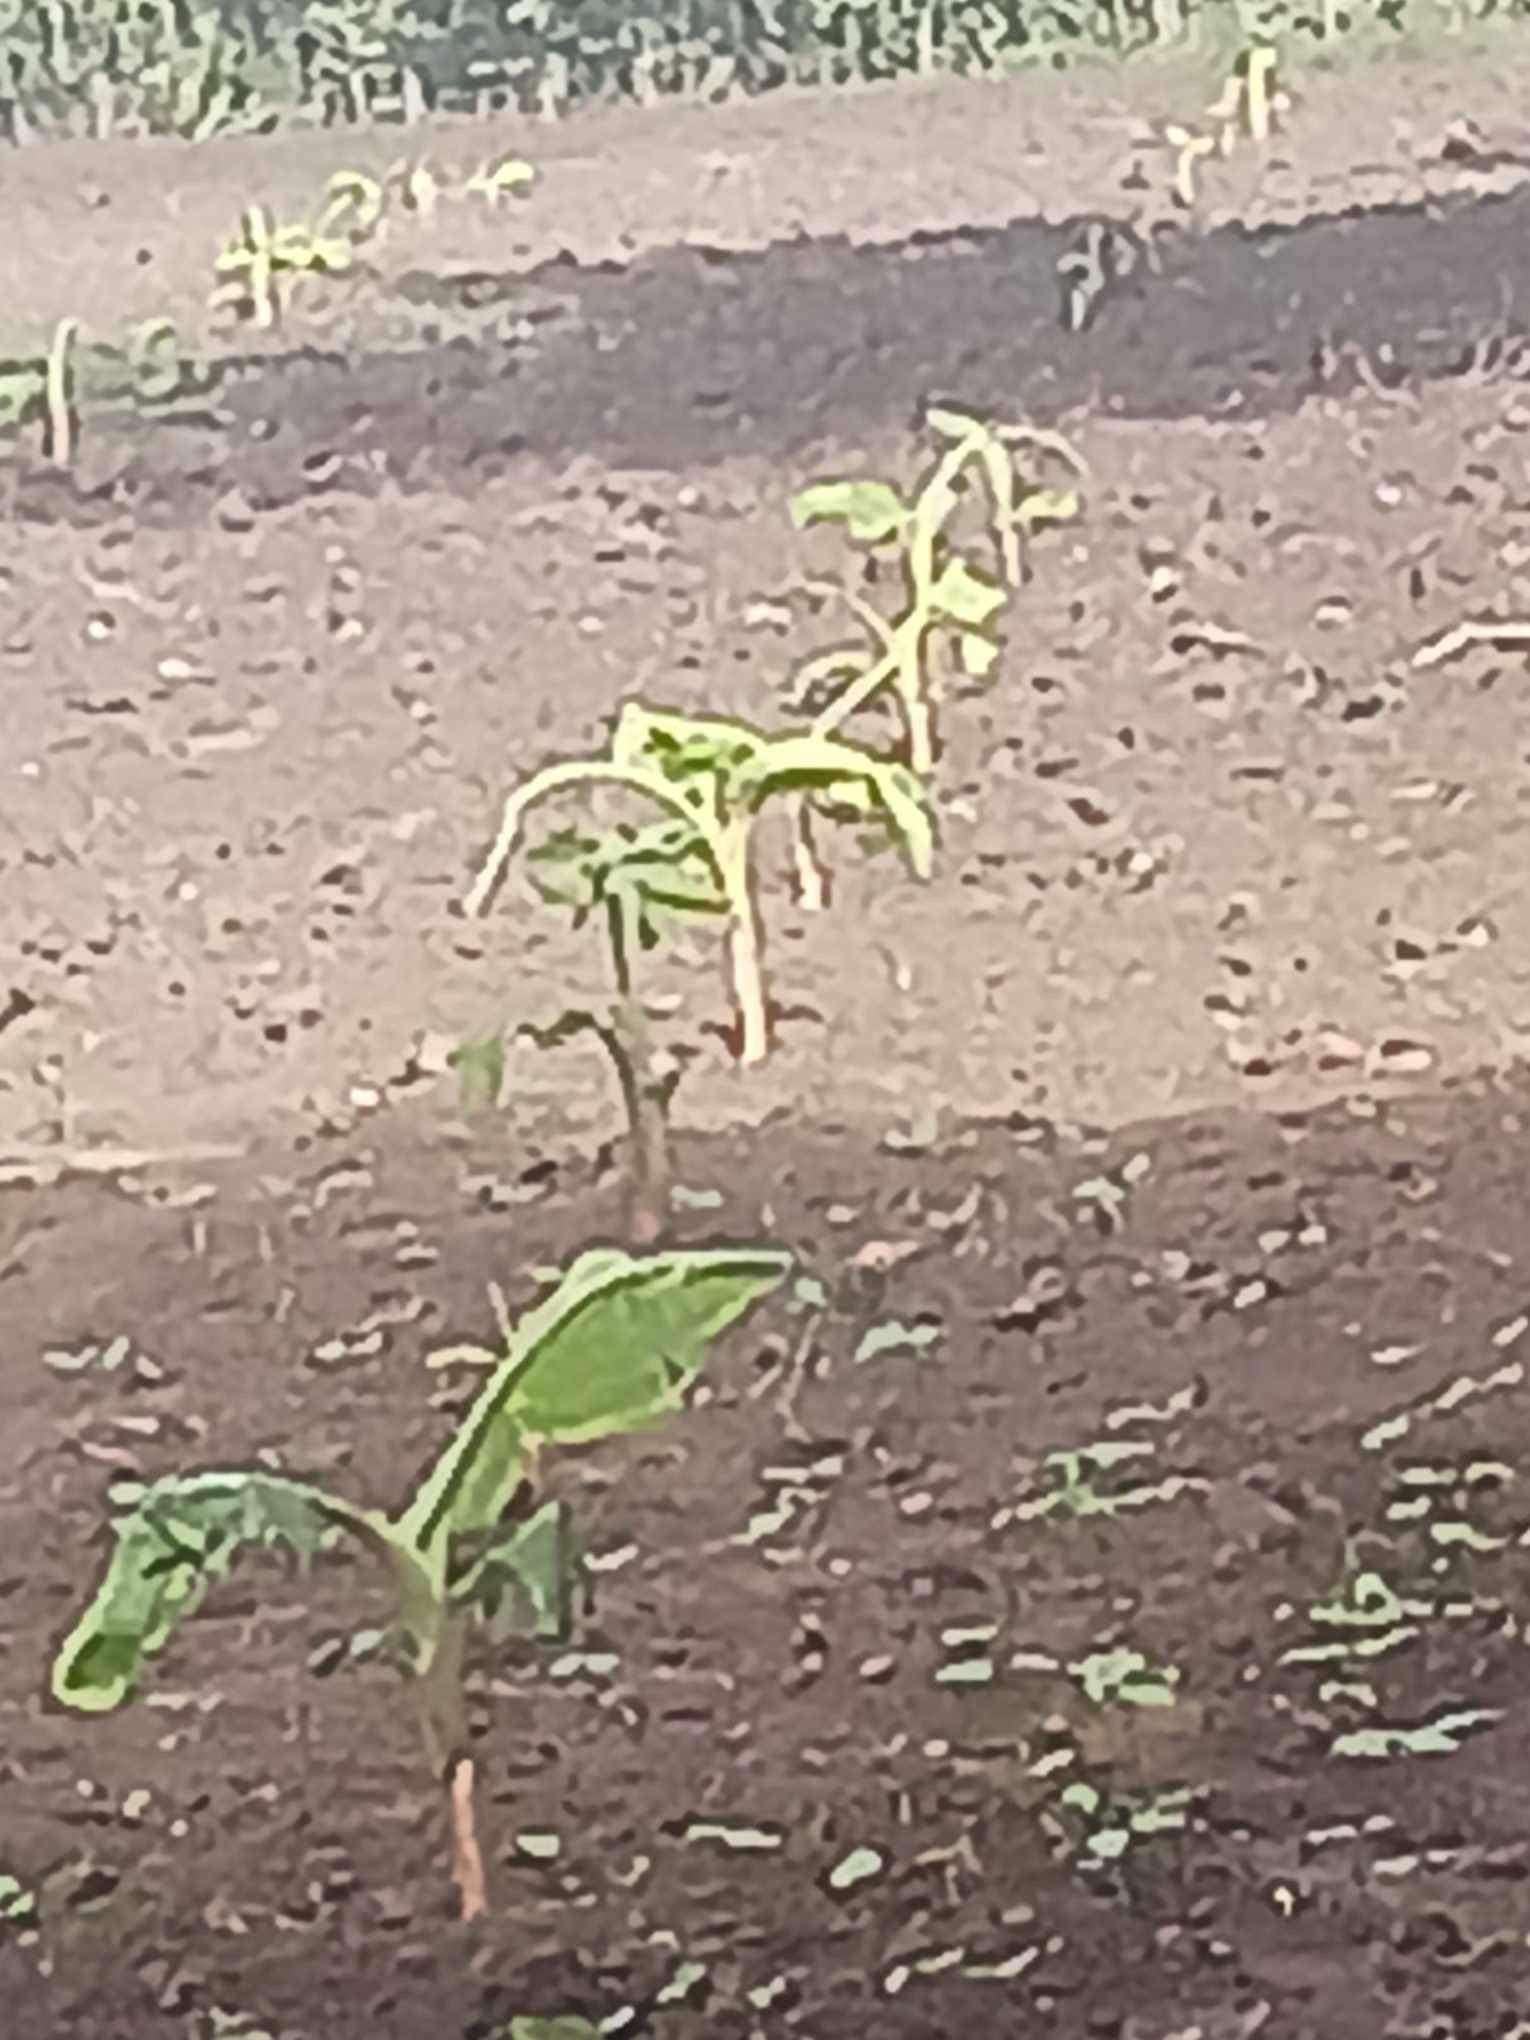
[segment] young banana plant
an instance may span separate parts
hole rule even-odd
[[[769,1052],[771,1033],[754,851],[756,821],[769,802],[816,792],[832,795],[840,812],[885,826],[918,877],[928,877],[933,855],[933,824],[924,790],[914,772],[820,730],[774,737],[733,719],[692,717],[630,704],[622,711],[607,756],[552,764],[515,791],[506,803],[496,841],[463,905],[468,915],[482,913],[516,845],[526,811],[537,802],[576,786],[612,785],[630,791],[666,813],[670,833],[649,832],[640,843],[649,876],[666,862],[673,890],[664,902],[674,911],[717,917],[727,930],[727,961],[739,1062],[757,1065]]]
[[[948,443],[911,502],[890,484],[873,480],[830,481],[812,485],[793,498],[792,514],[799,529],[828,520],[844,524],[852,541],[874,548],[895,542],[901,554],[905,600],[901,614],[890,623],[851,589],[834,590],[852,607],[870,638],[870,654],[841,646],[817,657],[797,677],[798,686],[843,680],[813,721],[814,734],[828,735],[889,689],[899,703],[908,765],[922,779],[932,771],[935,752],[935,689],[929,660],[937,635],[953,642],[961,669],[969,678],[987,679],[999,658],[994,626],[1007,594],[1030,578],[1029,544],[1036,529],[1077,515],[1076,493],[1040,486],[1022,471],[1018,456],[1024,447],[1056,456],[1082,474],[1084,465],[1060,435],[1025,426],[995,426],[950,408],[936,407],[927,414],[929,427]],[[986,487],[988,528],[997,554],[998,577],[957,550],[946,534],[967,473],[975,468]],[[809,803],[796,803],[799,891],[809,909],[823,905],[827,887],[813,847]]]
[[[464,1648],[473,1620],[527,1622],[538,1634],[559,1634],[567,1618],[572,1561],[565,1510],[556,1500],[537,1504],[538,1451],[543,1445],[586,1443],[657,1423],[680,1408],[713,1339],[779,1285],[791,1268],[788,1254],[742,1246],[632,1258],[618,1251],[594,1250],[575,1259],[552,1294],[515,1327],[502,1323],[502,1350],[457,1347],[432,1356],[432,1364],[466,1363],[492,1370],[452,1437],[405,1507],[394,1515],[352,1503],[307,1482],[249,1469],[168,1476],[138,1491],[115,1526],[115,1550],[97,1592],[56,1656],[53,1695],[69,1708],[98,1714],[117,1708],[133,1693],[146,1659],[159,1652],[246,1546],[282,1546],[305,1562],[343,1537],[379,1563],[391,1583],[400,1660],[414,1690],[427,1759],[447,1790],[457,1888],[464,1919],[483,1913],[487,1900],[474,1811],[474,1773],[463,1696]]]
[[[639,825],[624,823],[602,833],[576,827],[558,830],[526,853],[530,883],[543,900],[570,913],[577,928],[593,921],[603,929],[614,995],[605,1009],[570,1005],[546,1022],[522,1021],[510,1037],[546,1050],[589,1035],[602,1047],[615,1073],[626,1120],[631,1178],[631,1228],[635,1242],[651,1246],[660,1237],[670,1209],[671,1170],[669,1128],[672,1101],[691,1051],[687,1043],[662,1050],[654,1040],[633,970],[639,954],[653,951],[672,927],[690,918],[719,917],[726,909],[690,822],[670,819]],[[455,1053],[467,1089],[496,1104],[504,1082],[504,1029]]]

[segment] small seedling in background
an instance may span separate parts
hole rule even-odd
[[[464,1346],[431,1357],[494,1369],[442,1453],[403,1511],[393,1516],[354,1505],[303,1481],[243,1469],[170,1476],[141,1489],[115,1526],[116,1548],[98,1592],[56,1656],[52,1684],[56,1700],[79,1711],[109,1712],[130,1697],[145,1659],[160,1651],[246,1544],[282,1545],[307,1560],[346,1534],[383,1563],[394,1589],[397,1643],[418,1700],[421,1731],[431,1766],[447,1787],[459,1895],[464,1919],[486,1909],[462,1683],[467,1632],[474,1617],[494,1623],[529,1610],[538,1634],[558,1634],[566,1618],[570,1569],[565,1512],[557,1501],[536,1505],[537,1458],[543,1445],[587,1443],[654,1424],[679,1408],[712,1340],[778,1286],[791,1269],[789,1255],[741,1247],[636,1258],[604,1249],[583,1254],[566,1270],[554,1292],[514,1328],[503,1324],[503,1351]]]
[[[433,169],[423,160],[412,162],[406,159],[391,167],[384,181],[386,192],[395,196],[404,210],[428,218],[432,216],[441,193],[441,183]]]
[[[847,597],[873,638],[876,655],[823,709],[813,727],[827,734],[886,688],[895,692],[903,715],[907,763],[922,778],[934,764],[932,696],[927,666],[928,640],[939,629],[953,637],[962,669],[971,677],[986,678],[999,653],[991,629],[1009,588],[1021,586],[1028,572],[1027,539],[1043,523],[1064,521],[1078,513],[1075,494],[1038,487],[1019,471],[1015,449],[1029,445],[1060,455],[1081,472],[1082,464],[1063,439],[1024,427],[994,427],[952,410],[932,410],[929,423],[949,443],[910,503],[889,483],[867,480],[815,483],[792,499],[792,516],[800,529],[824,521],[842,522],[852,540],[873,549],[891,543],[899,548],[905,583],[905,608],[890,624],[853,594]],[[978,467],[990,493],[989,525],[1003,582],[959,553],[946,537],[946,526],[958,505],[963,472]],[[813,661],[815,679],[844,662],[848,655],[836,652]]]
[[[961,671],[971,679],[987,679],[1000,650],[992,629],[1008,589],[1017,589],[1029,577],[1028,540],[1038,527],[1077,515],[1077,494],[1040,486],[1022,471],[1017,457],[1022,447],[1053,455],[1083,473],[1081,460],[1060,436],[1023,426],[995,426],[953,409],[936,407],[927,415],[930,428],[948,444],[910,502],[891,484],[874,480],[826,481],[803,490],[792,499],[792,516],[799,529],[826,521],[842,522],[853,542],[871,547],[898,546],[906,597],[902,613],[890,623],[850,589],[836,589],[868,630],[870,652],[844,646],[819,655],[796,677],[799,687],[841,682],[815,717],[814,734],[829,735],[888,690],[898,701],[904,728],[904,757],[921,780],[933,769],[935,688],[930,668],[931,643],[937,633],[953,641]],[[982,475],[988,500],[987,521],[1001,578],[965,557],[945,535],[969,469]],[[797,803],[799,889],[804,906],[813,911],[824,904],[825,884],[813,847],[808,803]]]
[[[45,457],[59,465],[68,465],[79,444],[79,412],[86,401],[105,407],[125,404],[147,406],[170,402],[196,381],[176,345],[174,326],[162,319],[140,326],[127,345],[80,345],[76,323],[67,319],[58,325],[47,353],[0,362],[0,430],[15,430],[40,423]]]
[[[57,467],[68,467],[72,463],[76,446],[78,421],[76,416],[73,370],[73,357],[79,326],[73,318],[64,318],[56,328],[47,358],[45,376],[46,456]]]
[[[1140,1652],[1119,1648],[1095,1654],[1069,1665],[1067,1669],[1091,1703],[1102,1707],[1112,1702],[1143,1708],[1173,1707],[1176,1703],[1180,1672],[1176,1667],[1153,1668]]]
[[[1275,80],[1277,59],[1273,47],[1259,45],[1246,50],[1240,64],[1243,90],[1243,107],[1249,137],[1256,143],[1264,144],[1271,136],[1276,99]]]
[[[1276,53],[1269,45],[1253,45],[1240,55],[1219,99],[1209,110],[1210,118],[1218,124],[1218,147],[1224,156],[1230,154],[1236,138],[1240,119],[1250,140],[1263,145],[1271,135],[1275,110],[1284,104],[1284,97],[1275,89]]]
[[[1067,1855],[1080,1855],[1085,1863],[1096,1866],[1118,1863],[1137,1842],[1160,1834],[1182,1832],[1201,1793],[1193,1788],[1181,1787],[1131,1799],[1108,1798],[1085,1780],[1076,1780],[1063,1788],[1055,1803],[1060,1812],[1043,1810],[1040,1823]]]
[[[443,197],[453,196],[453,186],[423,157],[405,158],[391,164],[380,184],[356,174],[354,183],[366,187],[378,218],[389,202],[395,199],[403,210],[429,220]],[[518,157],[510,156],[486,163],[460,182],[457,192],[482,198],[492,205],[529,188],[536,178],[533,166]]]
[[[375,230],[384,207],[380,185],[360,173],[345,172],[331,180],[328,203],[316,224],[275,225],[266,209],[256,204],[245,209],[239,235],[227,243],[217,259],[217,271],[229,280],[213,291],[213,307],[229,304],[264,331],[276,327],[284,306],[284,286],[304,276],[343,274],[353,266],[355,246]]]
[[[1216,152],[1218,145],[1216,137],[1190,130],[1171,122],[1166,129],[1166,138],[1176,152],[1175,194],[1186,209],[1194,208],[1196,196],[1196,164]]]
[[[1206,1493],[1206,1483],[1197,1477],[1171,1474],[1158,1481],[1109,1490],[1098,1487],[1096,1477],[1132,1460],[1154,1457],[1155,1447],[1143,1440],[1108,1440],[1076,1449],[1052,1452],[1043,1459],[1042,1468],[1051,1483],[1046,1493],[1031,1497],[1002,1514],[1002,1521],[1032,1521],[1060,1513],[1074,1518],[1118,1516],[1128,1510],[1174,1501],[1184,1495]]]
[[[508,156],[495,162],[486,164],[470,176],[465,187],[468,192],[484,197],[491,205],[497,205],[502,199],[529,189],[534,182],[536,173],[530,164],[519,158]]]
[[[724,924],[739,1060],[745,1066],[762,1062],[770,1047],[770,1027],[754,861],[754,825],[767,801],[817,790],[831,792],[841,813],[885,826],[919,877],[929,875],[934,832],[923,787],[908,769],[823,733],[771,737],[731,718],[697,718],[657,711],[632,703],[622,710],[607,757],[554,764],[536,775],[507,799],[497,839],[463,905],[469,916],[483,911],[517,843],[524,814],[535,803],[574,786],[607,784],[627,789],[666,811],[670,827],[645,832],[624,868],[643,872],[641,882],[678,913],[710,915]]]

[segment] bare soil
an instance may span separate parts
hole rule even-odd
[[[8,1331],[0,1387],[0,1867],[36,1899],[0,1942],[17,2032],[75,2035],[492,2036],[516,2010],[579,2011],[678,2036],[911,2034],[1503,2036],[1530,2029],[1519,1564],[1530,896],[1523,881],[1530,718],[1519,651],[1432,652],[1464,616],[1530,617],[1526,200],[1500,73],[1382,66],[1261,189],[1172,226],[1130,197],[1132,106],[1062,93],[1044,149],[1105,165],[1026,217],[943,141],[918,218],[907,185],[875,247],[830,170],[907,158],[906,100],[867,94],[841,129],[799,104],[739,110],[757,216],[631,243],[606,273],[587,267],[613,204],[719,145],[704,113],[584,131],[589,184],[520,256],[401,249],[260,359],[223,357],[203,416],[149,429],[98,419],[70,484],[13,461],[0,595],[8,792],[0,822],[0,1267]],[[567,1651],[485,1654],[473,1668],[493,1905],[481,1927],[453,1923],[440,1807],[384,1674],[332,1668],[365,1605],[338,1571],[299,1591],[252,1569],[176,1645],[139,1708],[87,1725],[43,1703],[47,1658],[88,1584],[110,1481],[259,1455],[385,1502],[404,1493],[465,1386],[423,1367],[431,1347],[488,1332],[490,1280],[524,1303],[538,1268],[621,1231],[619,1120],[599,1063],[517,1057],[502,1112],[465,1116],[444,1065],[457,1041],[597,983],[591,948],[514,889],[481,924],[453,912],[516,776],[593,738],[625,697],[770,717],[793,665],[835,630],[800,593],[843,549],[791,533],[786,498],[817,472],[913,473],[919,406],[938,395],[1062,422],[1090,463],[1082,519],[1041,543],[993,684],[945,704],[940,868],[925,888],[842,847],[833,912],[802,916],[770,846],[765,904],[779,1049],[747,1082],[727,1061],[717,960],[701,944],[653,972],[688,1051],[676,1238],[780,1239],[828,1298],[816,1325],[779,1299],[726,1347],[694,1413],[662,1435],[559,1466],[600,1568]],[[1144,257],[1079,334],[1061,328],[1056,265],[1098,215],[1130,228]],[[48,223],[52,317],[110,251],[67,207],[73,147],[27,221]],[[1177,1672],[1172,1707],[1092,1701],[1081,1665],[1119,1648]],[[979,166],[999,160],[1015,101],[958,92],[922,102]],[[1048,1514],[1056,1452],[1136,1445]],[[248,167],[186,183],[188,206],[237,215]],[[1365,150],[1392,145],[1386,210],[1364,210]],[[118,221],[135,205],[130,163],[101,158]],[[169,156],[144,151],[146,212],[162,207]]]

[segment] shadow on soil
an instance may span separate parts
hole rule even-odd
[[[37,1910],[0,1921],[18,2033],[139,2040],[171,2030],[490,2040],[512,2010],[580,2011],[674,2040],[744,2040],[761,2033],[911,2040],[1035,2021],[1064,2036],[1254,2033],[1272,2013],[1311,2033],[1506,2032],[1529,2006],[1524,1670],[1523,1222],[1530,1088],[1511,1079],[1314,1113],[1157,1123],[1087,1140],[1020,1118],[951,1133],[931,1151],[887,1153],[844,1127],[683,1142],[687,1235],[788,1243],[813,1287],[778,1297],[716,1361],[697,1409],[654,1435],[559,1459],[548,1471],[604,1565],[564,1656],[515,1646],[479,1658],[473,1687],[494,1908],[472,1931],[450,1922],[443,1834],[395,1687],[378,1671],[332,1672],[364,1610],[327,1566],[299,1597],[255,1566],[220,1591],[155,1674],[159,1703],[90,1724],[39,1707],[47,1651],[90,1579],[108,1482],[257,1455],[382,1503],[401,1495],[471,1386],[423,1369],[428,1350],[487,1330],[491,1278],[523,1305],[535,1271],[614,1227],[616,1185],[579,1159],[512,1154],[502,1129],[450,1135],[415,1107],[297,1156],[228,1172],[204,1204],[82,1183],[0,1193],[8,1365],[0,1376],[0,1552],[0,1667],[4,1862]]]
[[[579,453],[619,467],[681,468],[745,453],[775,459],[908,424],[931,397],[1048,421],[1082,404],[1120,416],[1258,418],[1367,380],[1393,387],[1473,372],[1523,376],[1530,319],[1530,186],[1506,196],[1309,220],[1294,228],[1164,232],[1151,245],[1103,220],[936,236],[893,247],[799,241],[744,255],[680,247],[598,271],[557,262],[527,276],[405,277],[400,292],[465,330],[417,351],[353,358],[315,353],[228,367],[214,410],[187,421],[103,419],[88,426],[85,484],[76,489],[32,467],[16,481],[16,511],[40,519],[105,515],[126,508],[159,521],[234,492],[253,510],[336,490],[371,492],[388,485],[470,488],[526,454],[554,461]]]

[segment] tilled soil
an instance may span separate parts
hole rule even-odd
[[[1523,217],[1513,134],[1483,140],[1492,175],[1352,219],[1210,219],[1166,237],[1074,335],[1061,330],[1056,271],[1088,212],[1134,218],[1110,179],[1021,224],[992,176],[964,214],[945,142],[932,198],[888,198],[894,245],[779,238],[769,227],[812,186],[787,109],[751,172],[761,220],[721,249],[627,249],[620,274],[529,258],[511,284],[482,251],[363,285],[345,358],[248,363],[192,424],[87,430],[79,487],[11,466],[1,634],[8,764],[0,851],[0,1230],[8,1357],[0,1379],[0,1878],[0,1964],[22,2034],[491,2037],[515,2010],[573,2011],[674,2035],[985,2033],[1472,2036],[1530,2031],[1519,1704],[1526,977],[1526,637],[1451,650],[1463,617],[1530,617]],[[662,1434],[557,1466],[600,1568],[566,1647],[481,1655],[473,1671],[493,1905],[482,1928],[453,1923],[441,1811],[385,1674],[333,1666],[373,1607],[353,1574],[243,1572],[175,1646],[137,1709],[91,1724],[45,1707],[47,1657],[89,1584],[111,1481],[203,1462],[271,1461],[391,1502],[429,1458],[467,1384],[424,1368],[430,1348],[490,1332],[489,1281],[523,1305],[541,1268],[621,1229],[619,1119],[597,1062],[516,1055],[503,1111],[459,1121],[445,1057],[460,1040],[591,990],[599,959],[517,888],[476,924],[454,911],[515,777],[589,741],[624,698],[778,718],[792,666],[841,631],[805,594],[845,548],[791,532],[786,499],[816,473],[915,474],[917,405],[934,394],[1061,420],[1090,465],[1079,523],[1039,542],[993,685],[944,702],[938,871],[924,888],[838,844],[832,912],[796,909],[779,836],[761,840],[777,1053],[746,1081],[728,1065],[716,955],[700,941],[644,978],[686,1053],[676,1237],[781,1240],[818,1288],[779,1298],[725,1346],[695,1410]],[[1355,99],[1355,146],[1438,163],[1448,92]],[[871,98],[836,174],[896,156]],[[678,173],[635,144],[628,204]],[[1008,136],[997,110],[972,147],[995,176]],[[234,170],[186,203],[238,212]],[[605,217],[588,205],[567,245],[596,254]],[[366,321],[403,306],[395,359]],[[96,251],[59,227],[60,275]]]
[[[696,1409],[644,1441],[561,1456],[548,1478],[573,1505],[598,1571],[568,1644],[480,1654],[471,1678],[493,1903],[481,1927],[453,1924],[441,1817],[388,1675],[332,1668],[372,1603],[338,1565],[300,1591],[257,1565],[237,1576],[161,1662],[148,1705],[87,1725],[38,1707],[45,1652],[89,1583],[107,1484],[196,1462],[276,1464],[391,1503],[434,1448],[465,1385],[424,1367],[429,1349],[489,1330],[488,1281],[525,1301],[531,1269],[612,1232],[617,1184],[558,1152],[517,1173],[483,1131],[445,1135],[411,1107],[366,1134],[249,1171],[122,1179],[6,1197],[5,1854],[39,1909],[4,1954],[16,2032],[59,2034],[489,2035],[513,2010],[576,2011],[673,2036],[1057,2031],[1072,2034],[1508,2034],[1530,2013],[1523,1763],[1523,1390],[1526,1086],[1488,1079],[1386,1106],[1140,1125],[1093,1137],[1020,1116],[952,1130],[936,1149],[888,1152],[839,1127],[686,1144],[687,1238],[782,1241],[825,1307],[772,1303],[718,1355]],[[1153,1708],[1088,1697],[1088,1660],[1127,1650],[1171,1685]],[[1077,1464],[1071,1509],[1048,1455],[1107,1447],[1115,1463]]]
[[[1076,420],[1071,434],[1091,465],[1080,522],[1038,542],[1033,583],[1011,605],[995,680],[945,702],[938,869],[927,886],[838,845],[834,912],[804,917],[790,898],[785,841],[768,821],[759,842],[779,1052],[747,1085],[729,1070],[715,1031],[728,1016],[712,943],[645,968],[646,989],[681,1002],[672,1027],[696,1057],[676,1105],[682,1123],[718,1125],[779,1108],[891,1121],[935,1100],[1114,1121],[1182,1106],[1302,1101],[1354,1082],[1472,1068],[1523,1043],[1530,898],[1518,877],[1530,739],[1521,648],[1436,651],[1462,617],[1526,614],[1526,405],[1513,380],[1492,376],[1413,395],[1318,399],[1290,417],[1233,426]],[[796,465],[734,459],[686,474],[530,464],[471,494],[348,499],[166,529],[13,527],[5,663],[11,769],[0,946],[10,1003],[0,1041],[0,1127],[7,1142],[243,1143],[257,1127],[333,1124],[435,1083],[457,1042],[599,988],[599,951],[516,883],[481,922],[456,913],[511,784],[547,758],[592,744],[624,698],[779,720],[792,671],[813,651],[846,639],[844,613],[810,600],[808,582],[847,570],[833,534],[793,534],[785,498],[817,472],[917,473],[919,448],[901,429]],[[507,1130],[615,1124],[599,1065],[525,1052],[513,1065]]]

